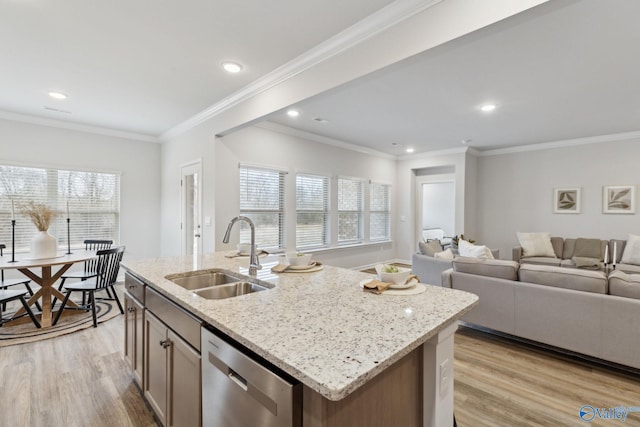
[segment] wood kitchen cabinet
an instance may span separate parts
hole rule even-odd
[[[144,395],[154,411],[159,421],[165,426],[201,426],[201,358],[199,353],[157,317],[147,310],[144,319],[145,331],[144,352],[145,356]]]
[[[124,296],[125,318],[125,340],[124,353],[125,359],[134,376],[134,378],[139,387],[142,387],[143,381],[143,353],[144,331],[144,307],[142,303],[138,301],[129,294],[125,292]]]

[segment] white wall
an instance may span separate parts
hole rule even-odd
[[[130,259],[147,258],[157,256],[160,248],[159,225],[160,191],[160,145],[156,143],[144,142],[122,138],[95,134],[0,119],[0,162],[12,164],[113,172],[121,172],[120,244],[127,245],[125,256]]]
[[[517,243],[516,232],[521,231],[547,231],[554,235],[563,237],[612,238],[625,239],[628,233],[640,234],[640,210],[634,215],[615,215],[602,213],[602,186],[610,185],[640,184],[640,174],[637,169],[640,156],[640,140],[628,140],[548,149],[478,157],[477,200],[478,241],[500,250],[501,259],[511,259],[511,250]],[[553,189],[558,187],[582,187],[582,214],[552,214]]]
[[[244,162],[278,168],[288,171],[286,184],[287,188],[295,188],[295,175],[296,171],[327,174],[333,176],[342,175],[367,178],[392,185],[392,207],[397,192],[404,191],[395,185],[395,160],[364,154],[349,150],[315,142],[298,137],[254,126],[229,135],[217,140],[215,157],[216,163],[215,186],[216,202],[216,241],[220,249],[233,249],[238,240],[231,240],[229,245],[221,244],[222,238],[230,219],[239,214],[239,184],[238,163]],[[387,243],[354,248],[341,248],[315,253],[314,258],[333,265],[347,267],[356,267],[393,259],[395,255],[394,247]],[[294,228],[290,227],[286,234],[288,248],[295,248]],[[290,216],[295,210],[295,199],[290,198],[285,201]],[[392,211],[392,225],[396,222]],[[234,238],[237,238],[237,230],[234,230]]]

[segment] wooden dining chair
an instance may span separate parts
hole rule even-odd
[[[102,300],[115,300],[122,314],[125,313],[114,288],[118,275],[120,264],[125,250],[125,246],[121,246],[116,248],[97,251],[97,275],[89,279],[83,281],[66,284],[63,289],[66,291],[61,307],[58,311],[52,324],[56,325],[61,315],[65,308],[70,296],[73,292],[86,292],[89,296],[87,303],[79,308],[87,311],[91,308],[93,319],[93,326],[97,328],[96,303],[96,294],[97,292],[110,290],[113,294],[109,293],[107,297],[99,298]]]
[[[67,279],[78,279],[83,281],[96,276],[97,272],[98,260],[95,258],[84,262],[84,266],[83,270],[73,271],[61,276],[61,282],[57,289],[60,291],[62,290]],[[99,239],[84,239],[85,250],[91,251],[95,251],[107,249],[110,249],[113,243],[113,240]],[[85,305],[86,292],[82,299],[82,304]],[[56,303],[57,299],[53,299],[52,306]],[[107,290],[109,297],[112,297],[109,291]]]
[[[0,326],[9,321],[13,320],[15,319],[5,319],[3,316],[3,311],[2,307],[5,307],[7,303],[12,301],[19,300],[34,324],[37,328],[41,328],[41,325],[35,316],[24,297],[28,293],[26,289],[24,290],[0,290]]]
[[[24,285],[26,289],[30,296],[35,295],[30,285],[31,280],[27,278],[11,279],[5,280],[4,274],[4,270],[0,270],[0,290],[8,290],[9,287],[20,285]],[[4,256],[3,255],[3,251],[7,246],[4,244],[0,244],[0,257]],[[35,304],[37,309],[41,312],[41,306],[36,300]],[[1,310],[6,310],[6,302],[2,302]]]

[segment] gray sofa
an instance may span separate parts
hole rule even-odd
[[[435,285],[441,285],[442,273],[446,270],[452,268],[452,260],[444,259],[438,259],[431,256],[418,253],[414,253],[412,256],[412,273],[420,278],[420,282]],[[491,251],[495,259],[499,258],[499,250],[493,248]]]
[[[576,268],[573,258],[575,253],[576,243],[578,239],[573,238],[551,237],[551,241],[556,257],[540,257],[536,256],[530,257],[524,257],[522,247],[518,246],[514,247],[512,253],[512,259],[520,263],[569,267]],[[600,240],[600,269],[604,267],[603,263],[605,254],[605,250],[608,246],[609,262],[612,262],[614,242],[616,246],[616,269],[630,273],[640,273],[640,266],[631,264],[624,264],[620,263],[626,244],[626,240],[619,240],[614,239],[610,240]]]
[[[639,369],[640,368],[640,275],[631,275],[618,270],[608,275],[604,272],[544,265],[527,264],[504,260],[483,260],[458,257],[452,263],[453,268],[443,272],[441,285],[470,292],[480,296],[479,305],[464,316],[463,321],[574,352]]]

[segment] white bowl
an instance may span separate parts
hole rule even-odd
[[[399,271],[395,273],[390,273],[383,271],[385,265],[379,264],[375,266],[379,281],[380,280],[383,282],[392,283],[398,285],[403,285],[411,274],[411,269],[407,268],[400,267],[396,267]]]
[[[290,252],[292,253],[287,253],[287,263],[291,266],[295,267],[300,266],[306,266],[310,264],[311,259],[312,255],[310,254],[303,254],[295,252]]]
[[[249,255],[251,251],[251,244],[249,243],[239,243],[237,246],[238,253],[241,255]]]

